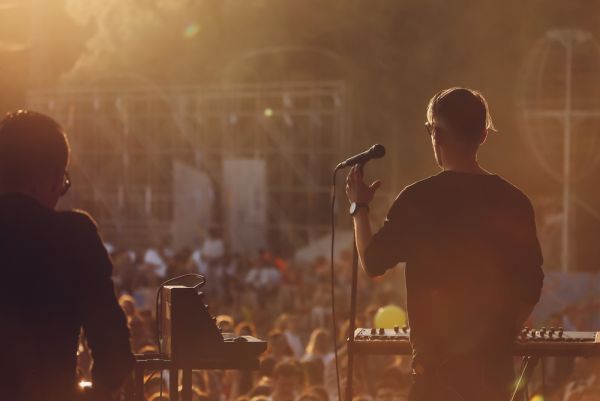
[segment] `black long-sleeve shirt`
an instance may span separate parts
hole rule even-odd
[[[76,356],[80,327],[84,330],[94,359],[93,376],[94,386],[110,391],[115,390],[130,372],[134,363],[129,344],[129,333],[124,315],[115,298],[111,277],[112,265],[100,239],[94,222],[85,214],[77,212],[55,212],[22,195],[11,194],[0,196],[0,318],[1,323],[0,342],[3,346],[0,368],[0,390],[6,399],[18,401],[37,401],[70,400],[76,388]]]
[[[398,196],[392,206],[383,227],[375,233],[365,252],[364,260],[365,268],[370,275],[380,275],[400,262],[406,262],[407,309],[411,328],[411,339],[415,359],[427,364],[462,354],[504,350],[512,344],[516,330],[517,314],[523,304],[535,304],[539,300],[543,279],[541,250],[536,235],[534,214],[530,201],[522,192],[497,175],[480,175],[446,171],[407,187]]]

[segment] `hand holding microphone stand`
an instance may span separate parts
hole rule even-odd
[[[337,171],[346,167],[358,165],[361,170],[366,162],[372,159],[380,158],[385,155],[385,148],[379,144],[375,144],[368,150],[350,158],[337,165],[334,171],[333,176],[331,215],[332,234],[331,241],[331,285],[333,330],[335,349],[335,356],[337,379],[338,397],[341,401],[341,389],[338,365],[337,346],[337,333],[335,317],[334,278],[334,244],[335,222],[334,218],[336,175]],[[345,400],[352,401],[353,385],[354,363],[354,338],[356,314],[357,296],[358,255],[356,239],[354,235],[353,248],[352,271],[351,282],[350,317],[347,342],[347,356],[348,360],[347,371],[347,377],[345,393]]]

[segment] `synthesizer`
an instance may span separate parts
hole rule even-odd
[[[267,342],[250,336],[237,336],[227,333],[221,333],[216,324],[216,319],[209,313],[209,309],[205,302],[203,293],[192,287],[173,285],[163,287],[160,320],[160,342],[162,354],[176,364],[186,365],[190,366],[208,361],[213,361],[237,363],[243,360],[253,362],[258,368],[258,358],[267,348]]]
[[[512,355],[519,356],[583,356],[587,357],[600,356],[600,332],[588,332],[566,331],[562,328],[552,328],[531,329],[525,326],[516,339]],[[353,351],[358,354],[386,354],[409,355],[413,352],[410,343],[410,330],[407,326],[401,327],[397,326],[392,329],[376,328],[356,328],[354,335]]]

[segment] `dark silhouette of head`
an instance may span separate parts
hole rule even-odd
[[[65,192],[69,184],[66,169],[68,165],[70,150],[66,136],[60,124],[50,117],[37,112],[25,110],[20,110],[7,114],[0,122],[0,192],[5,193],[9,192],[25,194],[33,198],[46,207],[54,208],[59,199]]]
[[[487,102],[480,92],[462,87],[453,87],[436,93],[430,100],[426,110],[427,128],[431,137],[436,159],[441,166],[445,163],[442,156],[465,157],[470,157],[477,152],[478,147],[485,142],[488,132],[495,130]]]

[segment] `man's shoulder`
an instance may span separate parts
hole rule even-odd
[[[97,229],[97,225],[95,221],[91,215],[87,212],[82,210],[74,209],[72,210],[64,211],[60,211],[56,212],[56,217],[63,223],[95,230]]]
[[[413,183],[408,185],[401,190],[396,199],[397,200],[401,198],[406,199],[418,197],[419,195],[429,191],[436,186],[439,181],[439,174],[424,178]]]
[[[436,185],[440,178],[440,174],[436,174],[436,175],[429,176],[425,178],[418,180],[411,184],[406,186],[404,190],[404,191],[415,192],[425,189],[433,185]]]
[[[87,212],[79,210],[71,210],[69,211],[61,211],[56,213],[56,219],[60,220],[61,232],[57,235],[61,236],[61,240],[65,245],[69,247],[69,257],[84,265],[87,273],[94,271],[110,275],[112,271],[112,266],[109,261],[107,253],[97,228],[97,224],[94,220]]]
[[[54,219],[62,235],[68,236],[77,241],[94,240],[98,237],[97,225],[94,219],[87,212],[80,210],[70,210],[68,211],[61,211],[55,212]]]
[[[405,187],[396,197],[395,203],[414,204],[421,204],[422,201],[434,198],[433,195],[442,191],[448,191],[449,187],[455,185],[457,176],[453,176],[442,172],[417,181]],[[505,202],[520,206],[528,209],[532,208],[530,199],[521,189],[500,175],[490,174],[481,181],[475,181],[487,191]]]
[[[431,192],[431,188],[435,186],[433,183],[436,176],[431,176],[415,182],[403,188],[395,198],[391,206],[387,216],[388,220],[393,220],[395,215],[402,213],[406,214],[407,211],[413,212],[418,209],[423,200],[428,198],[428,194]]]
[[[524,191],[517,186],[501,176],[497,175],[499,185],[504,191],[507,195],[513,198],[515,202],[523,204],[524,206],[531,207],[531,202],[529,198]]]

